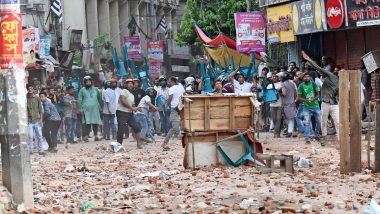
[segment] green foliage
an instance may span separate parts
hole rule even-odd
[[[212,38],[222,33],[234,39],[236,38],[235,31],[234,13],[238,12],[242,12],[246,11],[247,5],[245,0],[207,0],[209,1],[201,0],[187,0],[185,8],[185,12],[180,25],[181,31],[180,33],[175,34],[175,41],[178,45],[182,46],[189,45],[195,45],[199,42],[193,25],[193,21],[197,22],[198,25]],[[260,10],[256,1],[251,1],[251,11],[255,11]]]
[[[75,51],[73,59],[73,64],[78,65],[76,66],[81,66],[82,64],[82,52],[80,50],[76,50],[78,51]]]
[[[109,35],[108,33],[104,33],[94,38],[94,45],[95,47],[104,46],[102,45],[106,46],[109,42]]]

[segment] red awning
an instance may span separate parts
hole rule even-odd
[[[196,29],[196,31],[199,37],[207,44],[211,46],[218,47],[224,44],[228,45],[226,46],[228,47],[236,50],[236,42],[232,39],[222,34],[219,35],[214,39],[213,40],[208,37],[198,25],[194,22],[194,25]]]

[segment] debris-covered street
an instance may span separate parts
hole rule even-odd
[[[303,157],[311,161],[311,168],[295,166],[295,174],[277,173],[263,174],[259,172],[252,166],[243,166],[236,168],[221,166],[203,168],[196,170],[184,169],[182,165],[183,157],[183,151],[180,142],[170,144],[170,151],[163,152],[159,146],[161,142],[145,145],[143,150],[137,150],[135,144],[130,139],[124,144],[127,152],[112,153],[109,149],[109,141],[74,144],[65,150],[61,144],[58,154],[48,154],[37,162],[32,159],[33,180],[35,207],[34,211],[39,211],[49,213],[78,213],[83,210],[92,213],[251,213],[305,213],[309,212],[320,213],[361,213],[367,208],[371,198],[379,197],[380,182],[377,175],[368,172],[351,176],[347,176],[339,174],[339,156],[336,143],[322,148],[314,142],[310,145],[305,145],[301,138],[283,138],[274,140],[268,135],[262,135],[260,139],[263,143],[264,153],[275,154],[293,154],[295,158]]]

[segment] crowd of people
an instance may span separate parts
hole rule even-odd
[[[137,143],[137,148],[141,149],[143,144],[154,142],[157,135],[165,137],[162,146],[164,150],[168,149],[169,140],[180,133],[180,125],[181,97],[185,94],[205,94],[205,87],[211,87],[212,91],[207,94],[221,97],[224,93],[246,94],[251,93],[261,104],[261,114],[259,119],[263,131],[269,131],[274,133],[274,138],[280,138],[282,130],[284,137],[294,137],[304,134],[307,145],[311,143],[311,135],[324,146],[327,141],[326,136],[330,134],[339,133],[338,82],[338,72],[340,68],[329,62],[327,57],[322,57],[320,66],[302,51],[304,61],[300,69],[294,61],[288,66],[272,69],[265,67],[253,75],[251,83],[247,77],[237,69],[229,74],[229,78],[223,77],[211,80],[208,84],[203,78],[191,76],[181,80],[175,77],[168,78],[161,76],[152,83],[152,87],[143,90],[139,79],[119,79],[114,78],[104,82],[104,87],[95,87],[93,79],[89,76],[83,78],[83,87],[77,93],[72,85],[62,88],[46,88],[36,91],[33,85],[27,84],[27,102],[29,142],[30,154],[34,152],[33,144],[36,140],[39,154],[43,155],[43,140],[45,139],[49,147],[48,151],[53,153],[58,151],[57,144],[64,142],[68,145],[81,141],[88,142],[91,135],[96,142],[102,139],[109,140],[115,140],[121,145],[124,139],[129,137],[130,133]],[[363,66],[362,73],[362,103],[365,108],[365,115],[369,115],[368,101],[373,94],[371,89],[374,82]],[[328,127],[334,131],[328,132]]]
[[[121,145],[124,139],[129,137],[130,131],[137,144],[137,148],[141,149],[143,144],[153,142],[157,135],[165,136],[165,140],[162,147],[168,150],[168,142],[173,135],[178,135],[180,131],[180,119],[178,105],[185,90],[179,83],[178,79],[174,77],[167,78],[163,75],[155,82],[154,87],[150,87],[144,91],[141,87],[140,79],[112,79],[105,82],[103,88],[95,87],[93,79],[89,75],[83,78],[83,86],[77,94],[73,86],[68,86],[59,90],[53,87],[36,91],[34,86],[28,83],[27,87],[28,139],[30,153],[34,154],[34,140],[38,144],[38,154],[44,155],[43,144],[44,138],[49,146],[48,152],[57,153],[57,143],[73,144],[81,141],[88,142],[92,133],[95,142],[103,139],[108,140],[115,140]]]

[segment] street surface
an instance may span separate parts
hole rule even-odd
[[[296,212],[315,213],[362,213],[372,198],[380,196],[380,183],[378,175],[374,175],[369,172],[350,176],[339,175],[339,155],[336,142],[322,148],[315,142],[307,146],[302,138],[290,138],[272,139],[272,134],[262,134],[260,140],[263,144],[265,154],[292,154],[296,157],[302,157],[307,158],[312,161],[312,168],[302,168],[295,166],[295,174],[282,173],[260,174],[252,166],[243,166],[236,168],[224,166],[203,168],[193,171],[182,167],[183,151],[180,141],[170,143],[170,151],[163,152],[160,147],[163,138],[159,138],[157,143],[145,145],[143,150],[136,150],[136,144],[129,139],[123,141],[127,152],[113,153],[109,151],[109,141],[82,143],[71,145],[67,150],[60,144],[58,154],[49,153],[42,159],[38,160],[38,155],[33,156],[32,163],[35,206],[34,211],[39,211],[53,213],[79,213],[81,209],[93,213],[248,213],[259,213],[264,210],[268,213]],[[366,166],[365,152],[361,158]]]

